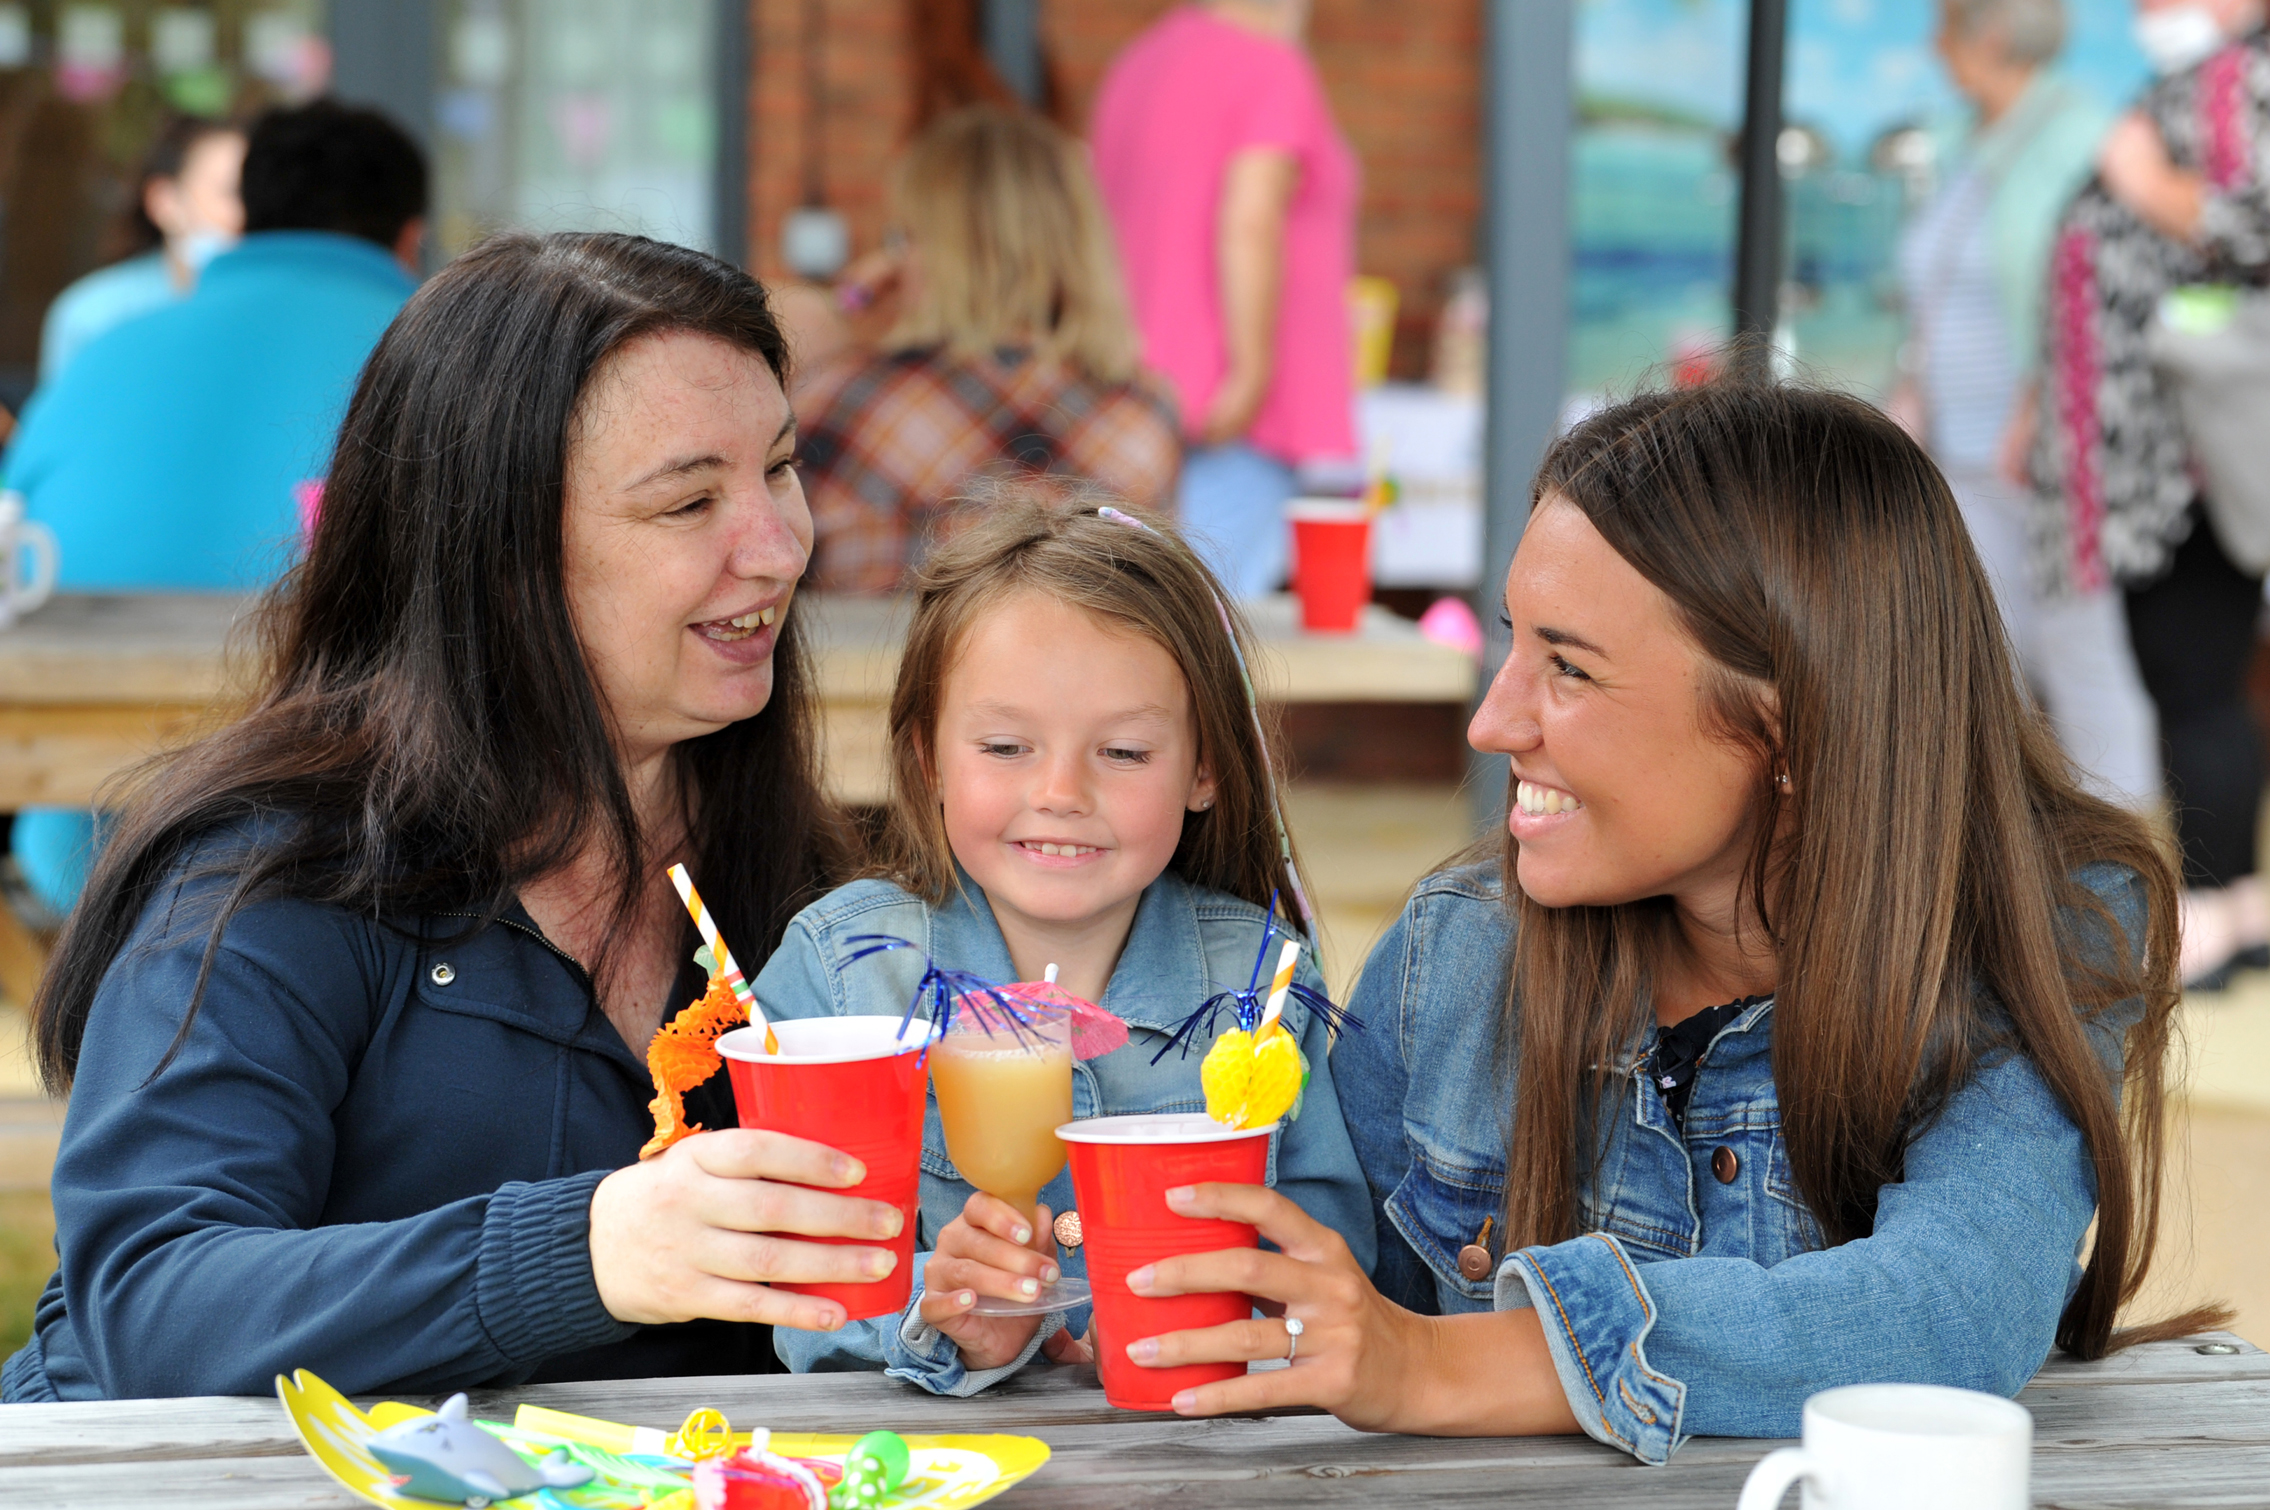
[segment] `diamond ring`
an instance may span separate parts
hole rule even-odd
[[[1285,1356],[1288,1363],[1292,1361],[1296,1355],[1299,1341],[1305,1329],[1302,1321],[1296,1317],[1288,1316],[1283,1318],[1288,1336],[1288,1349]]]

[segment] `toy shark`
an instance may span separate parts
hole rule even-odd
[[[595,1477],[591,1468],[570,1462],[562,1448],[534,1467],[470,1419],[466,1394],[452,1395],[434,1415],[400,1423],[375,1434],[367,1443],[368,1452],[393,1475],[396,1494],[480,1509],[498,1500],[508,1499],[545,1488],[578,1488]]]

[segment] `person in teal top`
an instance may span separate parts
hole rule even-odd
[[[242,235],[244,217],[239,184],[247,144],[244,130],[228,122],[180,116],[162,129],[143,162],[129,226],[136,252],[73,281],[50,305],[42,324],[38,378],[52,383],[75,353],[97,336],[119,324],[187,296],[204,267]]]
[[[28,516],[54,528],[61,551],[60,587],[80,591],[251,591],[274,581],[295,556],[301,524],[297,495],[323,479],[341,413],[365,359],[415,285],[412,274],[423,229],[428,175],[420,150],[398,127],[376,113],[320,101],[263,115],[251,131],[242,180],[246,234],[235,248],[213,259],[190,297],[127,322],[94,339],[28,403],[5,462],[5,488],[23,494]],[[47,809],[19,813],[10,846],[34,895],[60,915],[76,900],[95,846],[94,818],[85,812]]]

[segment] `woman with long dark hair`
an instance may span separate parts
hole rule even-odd
[[[1129,1276],[1140,1293],[1241,1289],[1286,1317],[1127,1343],[1139,1363],[1292,1356],[1293,1366],[1187,1392],[1186,1414],[1317,1403],[1359,1426],[1445,1435],[1583,1431],[1656,1463],[1691,1435],[1794,1436],[1807,1395],[1844,1382],[1904,1379],[2015,1393],[2056,1345],[2080,1357],[2211,1323],[2211,1310],[2119,1332],[2153,1253],[2162,1160],[2163,1075],[2174,996],[2175,879],[2142,818],[2088,794],[2023,694],[1987,581],[1945,480],[1893,421],[1854,399],[1785,388],[1727,386],[1645,397],[1600,413],[1561,439],[1545,460],[1504,594],[1512,648],[1472,725],[1472,741],[1513,761],[1508,841],[1426,879],[1370,962],[1350,1004],[1364,1025],[1338,1042],[1333,1077],[1375,1201],[1379,1262],[1368,1280],[1337,1237],[1265,1189],[1208,1185],[1169,1196],[1183,1212],[1252,1221],[1283,1250],[1173,1259]]]
[[[756,1234],[890,1236],[895,1209],[804,1188],[854,1184],[856,1163],[821,1147],[738,1129],[716,1094],[690,1109],[713,1129],[645,1163],[648,1039],[701,986],[693,933],[664,872],[684,860],[741,956],[763,959],[792,915],[839,873],[841,832],[815,778],[812,690],[791,595],[808,557],[810,524],[793,467],[784,346],[759,285],[716,259],[636,237],[496,238],[450,265],[407,305],[366,365],[344,422],[310,553],[262,608],[264,675],[245,717],[144,772],[57,951],[35,1008],[36,1048],[50,1089],[72,1098],[53,1182],[60,1259],[27,1346],[6,1364],[8,1401],[264,1391],[275,1373],[306,1366],[347,1391],[438,1391],[485,1383],[774,1368],[766,1325],[840,1326],[841,1306],[768,1288],[764,1281],[876,1278],[891,1254]]]

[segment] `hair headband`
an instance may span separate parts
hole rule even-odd
[[[1281,854],[1304,929],[1314,937],[1316,922],[1292,849],[1276,785],[1276,780],[1258,707],[1257,694],[1225,601],[1209,583],[1220,623],[1231,646],[1247,700],[1248,711],[1262,759],[1263,773],[1269,788],[1269,804]],[[1140,518],[1111,506],[1100,507],[1097,512],[1100,518],[1154,535],[1160,534]]]

